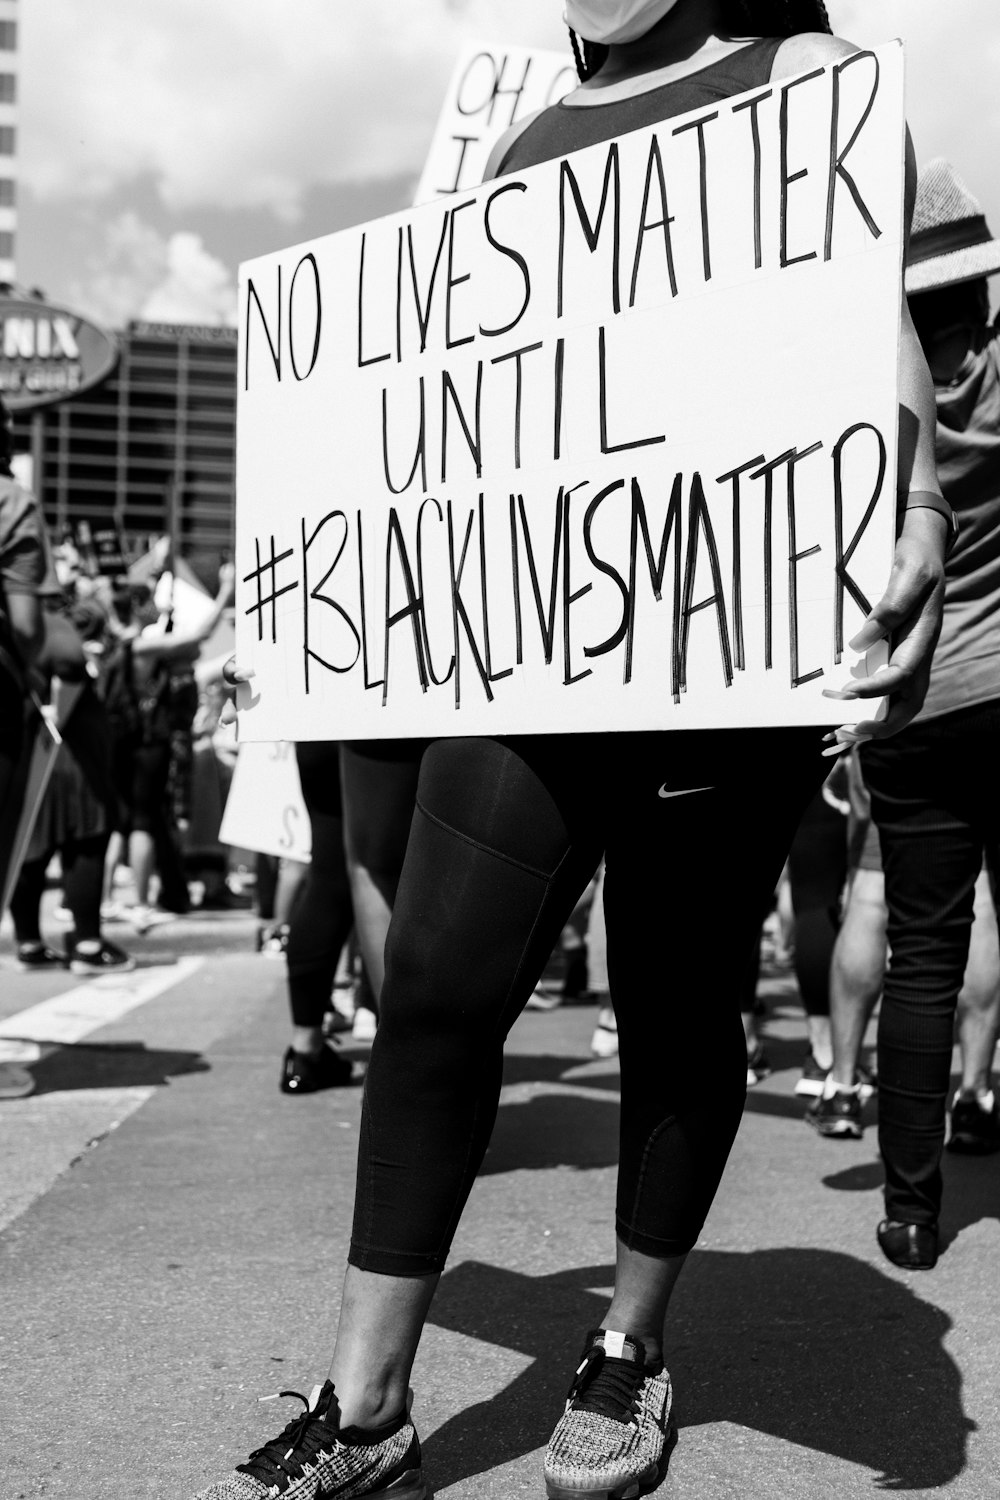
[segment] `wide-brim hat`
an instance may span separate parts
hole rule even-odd
[[[981,206],[947,161],[937,158],[928,163],[919,173],[905,278],[905,293],[912,294],[973,280],[1000,272],[1000,242],[992,237]]]

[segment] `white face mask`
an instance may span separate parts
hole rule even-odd
[[[569,28],[586,40],[595,43],[607,44],[631,42],[645,34],[676,4],[678,0],[566,0],[564,19]]]

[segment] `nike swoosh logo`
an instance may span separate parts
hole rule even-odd
[[[707,786],[670,790],[665,783],[659,790],[658,795],[661,799],[665,799],[693,794],[694,793],[714,789],[713,787]]]

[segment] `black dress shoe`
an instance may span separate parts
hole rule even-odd
[[[304,1094],[348,1084],[352,1080],[353,1066],[349,1060],[338,1055],[329,1047],[325,1045],[317,1056],[299,1053],[290,1047],[284,1055],[279,1086],[282,1093],[289,1094]]]
[[[877,1231],[878,1242],[883,1252],[890,1261],[905,1269],[932,1269],[938,1260],[938,1225],[926,1225],[894,1221],[886,1219],[879,1224]]]

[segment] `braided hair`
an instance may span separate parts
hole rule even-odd
[[[736,36],[788,37],[803,32],[832,33],[832,28],[824,0],[724,0],[723,23],[727,31]],[[584,82],[598,72],[608,56],[608,47],[579,37],[570,29],[570,36],[579,79]]]

